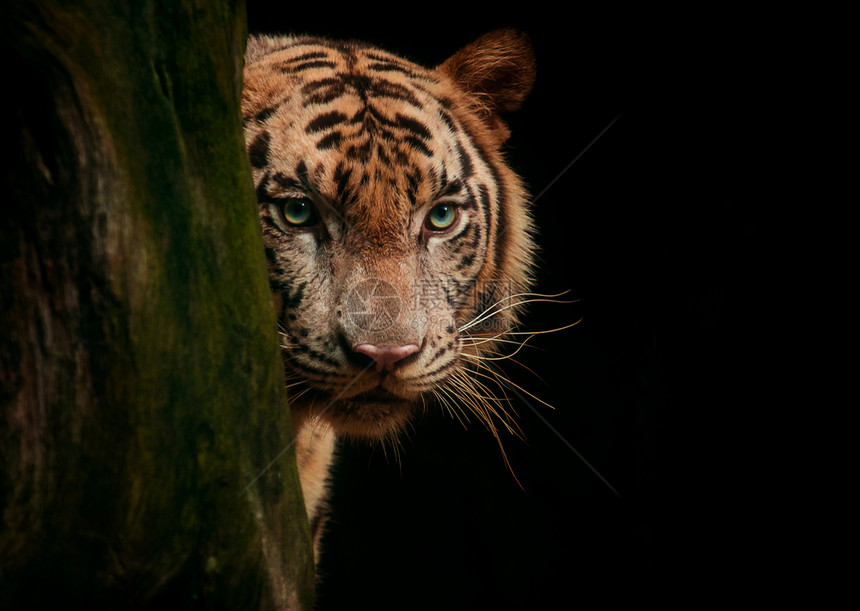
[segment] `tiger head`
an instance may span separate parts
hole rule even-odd
[[[378,439],[399,430],[417,406],[446,403],[454,396],[488,422],[490,412],[468,397],[488,394],[480,372],[482,355],[492,355],[499,339],[516,323],[519,297],[530,284],[532,261],[532,224],[522,183],[506,163],[500,149],[510,133],[499,115],[520,107],[534,82],[534,57],[526,36],[511,30],[498,30],[478,39],[432,70],[366,44],[305,37],[252,37],[247,51],[242,107],[245,136],[254,179],[293,412],[327,421],[337,433]]]

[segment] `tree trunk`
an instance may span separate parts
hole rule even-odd
[[[313,579],[312,552],[293,452],[277,337],[253,192],[242,140],[239,107],[245,31],[244,3],[213,0],[15,1],[6,9],[2,27],[7,87],[3,143],[15,157],[5,163],[0,239],[0,512],[0,608],[309,609]]]

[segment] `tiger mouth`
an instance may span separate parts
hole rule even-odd
[[[331,402],[323,412],[336,433],[349,435],[359,438],[380,439],[396,433],[403,427],[413,413],[415,402],[397,395],[377,385],[373,390],[363,392],[348,398],[343,398]]]
[[[405,397],[388,390],[379,384],[369,389],[346,397],[315,389],[304,394],[299,401],[291,403],[289,407],[312,416],[321,418],[330,425],[336,434],[350,436],[357,439],[382,439],[395,435],[404,427],[415,411],[418,398]]]
[[[348,398],[344,401],[360,406],[371,405],[388,405],[392,406],[411,403],[406,399],[393,393],[381,386],[378,386],[373,389]]]

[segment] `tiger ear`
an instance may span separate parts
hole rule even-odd
[[[530,40],[525,33],[512,29],[500,29],[488,33],[461,49],[439,66],[439,70],[450,77],[469,97],[475,109],[490,128],[497,133],[501,142],[510,134],[498,114],[518,110],[532,89],[536,74],[534,53]]]

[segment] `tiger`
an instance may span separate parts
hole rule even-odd
[[[472,414],[495,432],[498,418],[509,428],[508,415],[489,387],[492,376],[481,358],[500,353],[499,343],[518,323],[535,273],[535,227],[524,182],[507,162],[505,146],[511,131],[502,116],[521,107],[535,84],[535,55],[528,35],[512,28],[487,32],[431,69],[367,43],[308,36],[250,35],[246,49],[241,104],[244,135],[258,206],[272,296],[277,315],[299,475],[316,558],[327,512],[329,477],[339,439],[354,438],[383,444],[397,435],[419,410],[446,409],[456,416]]]

